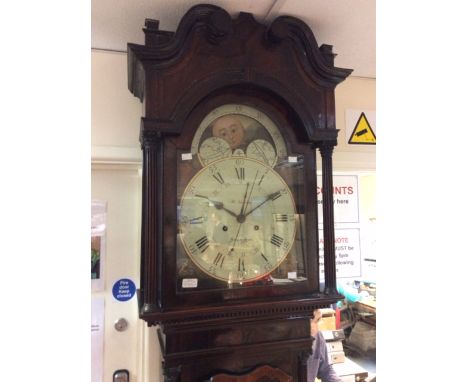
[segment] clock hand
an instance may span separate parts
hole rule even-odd
[[[239,235],[242,223],[246,220],[243,217],[244,209],[246,205],[246,199],[249,187],[249,183],[247,183],[246,191],[245,192],[243,202],[241,208],[240,214],[236,216],[238,223],[239,221],[238,230],[235,239],[231,248],[229,252],[231,254],[233,251]]]
[[[270,200],[274,200],[275,199],[281,195],[281,191],[277,191],[267,196],[267,198],[261,203],[252,209],[244,215],[244,218],[251,214],[254,211]]]
[[[212,203],[214,204],[215,208],[224,210],[236,218],[239,216],[232,211],[226,208],[222,202],[214,201],[207,197],[202,195],[196,194],[194,195],[197,197],[198,197],[206,199]]]
[[[249,198],[248,196],[247,202],[245,206],[246,208],[251,198],[252,193],[254,188],[256,184],[256,180],[258,175],[258,170],[256,173],[252,187],[250,191]],[[245,210],[243,211],[244,213],[244,218],[245,216]]]
[[[245,223],[245,219],[246,213],[245,215],[245,210],[251,198],[252,193],[256,183],[255,184],[258,175],[258,171],[257,171],[254,179],[252,187],[250,190],[250,192],[248,197],[246,200],[247,191],[248,193],[249,183],[247,183],[247,187],[245,196],[244,197],[243,207],[242,208],[240,213],[237,217],[237,221],[242,224],[244,221]]]
[[[241,208],[240,214],[237,216],[243,216],[245,205],[246,207],[246,199],[248,191],[249,185],[249,183],[247,183],[246,191],[245,192],[244,197]]]
[[[242,223],[239,223],[238,228],[238,230],[234,241],[228,254],[231,255],[234,250],[235,245],[239,235]]]

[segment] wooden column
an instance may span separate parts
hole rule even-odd
[[[141,235],[142,259],[140,291],[141,295],[141,306],[142,312],[151,312],[158,309],[158,298],[160,278],[156,271],[160,268],[157,263],[160,259],[162,244],[157,238],[162,238],[161,232],[162,196],[162,141],[160,135],[154,131],[146,129],[142,126],[140,137],[141,147],[143,152],[142,201],[142,230]]]
[[[332,165],[332,155],[334,146],[337,142],[322,142],[319,148],[322,160],[322,186],[323,202],[322,206],[323,210],[323,224],[324,246],[324,261],[325,285],[324,294],[338,294],[336,287],[336,270],[335,247],[334,220],[333,176]]]

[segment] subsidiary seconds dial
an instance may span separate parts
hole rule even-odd
[[[263,277],[271,272],[283,262],[292,247],[296,232],[296,215],[294,199],[290,189],[280,175],[264,162],[250,158],[231,157],[213,162],[198,172],[187,186],[181,199],[179,225],[181,241],[187,254],[198,268],[213,278],[233,282],[251,281]]]

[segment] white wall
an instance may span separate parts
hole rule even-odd
[[[91,131],[92,157],[93,162],[132,163],[138,164],[141,160],[141,152],[139,144],[139,130],[143,107],[139,100],[131,94],[127,87],[127,61],[126,54],[100,51],[92,51],[91,71],[92,77],[91,117],[92,127]]]
[[[121,302],[113,298],[112,287],[117,280],[125,278],[134,281],[138,289],[139,283],[139,265],[141,197],[141,178],[140,171],[133,166],[123,165],[103,165],[95,164],[92,168],[92,199],[107,201],[106,244],[104,274],[105,291],[93,293],[93,296],[105,297],[104,336],[104,381],[111,381],[113,372],[119,369],[126,369],[130,371],[131,381],[135,381],[139,372],[138,367],[140,348],[140,321],[137,314],[137,302],[135,297],[128,301]],[[114,323],[118,318],[124,318],[129,322],[128,329],[122,332],[115,330]]]
[[[142,104],[127,90],[127,67],[126,54],[97,51],[92,51],[92,129],[91,133],[92,175],[92,198],[106,201],[108,212],[106,264],[104,272],[105,282],[105,291],[93,294],[105,297],[105,311],[104,366],[103,381],[111,381],[113,372],[118,369],[129,369],[131,382],[158,382],[162,373],[160,363],[154,361],[160,352],[154,327],[149,329],[138,317],[136,297],[127,302],[119,302],[112,297],[112,284],[120,278],[131,278],[139,289],[140,230],[141,212],[141,151],[138,140],[140,119],[142,114]],[[114,328],[114,321],[121,317],[126,318],[130,325],[125,332],[117,332]]]
[[[92,197],[107,200],[109,204],[106,270],[106,290],[100,293],[106,297],[104,381],[110,381],[114,370],[120,368],[130,368],[132,382],[157,382],[161,375],[160,363],[154,361],[155,357],[159,360],[160,354],[154,327],[149,329],[137,316],[136,298],[127,303],[120,303],[113,300],[111,289],[113,280],[126,276],[131,276],[139,288],[139,237],[141,202],[141,179],[139,171],[141,164],[141,152],[138,139],[140,123],[143,108],[139,100],[132,95],[127,87],[127,60],[125,54],[99,51],[92,51],[92,128],[91,132],[92,154]],[[367,181],[366,192],[371,195],[375,194],[375,146],[347,145],[345,134],[345,109],[375,110],[375,80],[351,77],[336,88],[336,108],[337,128],[341,130],[339,134],[339,144],[334,153],[334,170],[367,174],[372,178]],[[113,328],[113,321],[122,314],[132,323],[127,333],[118,333]],[[364,208],[372,210],[374,204],[370,203]],[[123,355],[121,349],[127,349]]]

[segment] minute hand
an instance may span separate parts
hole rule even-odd
[[[244,217],[248,216],[250,214],[254,211],[259,208],[264,204],[270,200],[273,200],[280,196],[281,196],[281,191],[277,191],[267,196],[267,198],[261,203],[252,209],[244,215]]]

